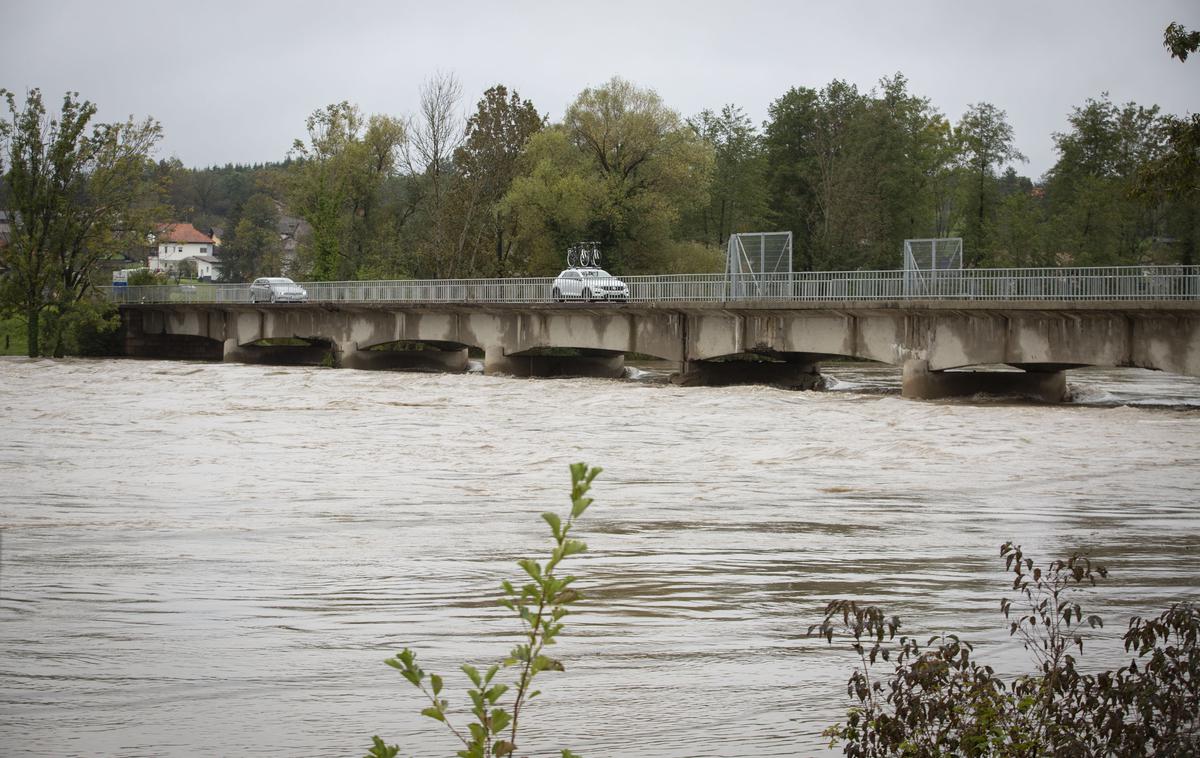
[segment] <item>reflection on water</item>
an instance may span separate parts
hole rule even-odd
[[[984,399],[939,403],[902,400],[893,368],[830,363],[833,392],[803,393],[760,388],[676,388],[661,381],[662,367],[638,366],[637,381],[548,380],[133,361],[0,361],[0,524],[0,755],[358,755],[377,732],[417,755],[450,755],[455,746],[422,717],[412,689],[380,660],[406,645],[416,648],[425,669],[444,672],[461,707],[459,662],[488,663],[507,652],[513,626],[492,599],[517,558],[540,553],[546,542],[539,512],[566,504],[566,463],[581,459],[606,467],[580,531],[592,548],[573,565],[586,594],[557,650],[568,673],[546,676],[525,746],[540,756],[568,746],[585,755],[704,756],[797,755],[819,751],[823,727],[841,717],[849,653],[803,636],[831,597],[884,602],[917,636],[955,630],[980,643],[980,655],[1011,671],[1023,667],[1023,653],[1005,637],[997,604],[1005,586],[997,546],[1015,538],[1036,556],[1083,547],[1109,564],[1113,576],[1093,602],[1109,623],[1087,651],[1099,665],[1120,661],[1116,640],[1128,614],[1155,612],[1178,598],[1198,596],[1200,521],[1194,506],[1200,475],[1200,381],[1138,371],[1077,371],[1069,376],[1080,404],[1053,406]]]

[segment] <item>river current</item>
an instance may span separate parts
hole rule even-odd
[[[452,711],[466,712],[461,661],[483,666],[506,656],[517,624],[496,602],[500,580],[520,576],[515,560],[547,553],[550,538],[540,512],[567,509],[570,461],[604,466],[578,533],[590,550],[566,562],[584,595],[553,652],[567,670],[538,679],[543,695],[527,710],[519,754],[652,757],[808,755],[823,751],[822,729],[845,716],[845,682],[855,661],[847,643],[805,637],[831,598],[881,603],[917,637],[953,631],[977,643],[977,657],[1005,672],[1032,670],[1026,653],[1008,636],[998,604],[1009,586],[998,546],[1011,538],[1039,561],[1082,549],[1109,567],[1111,578],[1083,601],[1107,622],[1085,642],[1086,667],[1125,663],[1118,639],[1130,614],[1156,614],[1176,600],[1200,598],[1200,380],[1132,370],[1071,372],[1075,403],[1053,406],[985,398],[940,402],[904,401],[893,369],[832,364],[832,392],[672,387],[651,367],[624,381],[421,374],[130,360],[3,360],[0,375],[0,756],[360,756],[378,733],[408,756],[451,756],[457,746],[440,725],[417,714],[426,703],[383,659],[408,645],[426,670],[445,674]]]

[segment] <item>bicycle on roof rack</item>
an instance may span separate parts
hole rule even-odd
[[[569,268],[599,268],[601,263],[600,243],[595,241],[584,241],[569,247],[567,253],[567,263]]]

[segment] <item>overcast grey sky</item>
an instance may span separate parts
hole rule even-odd
[[[1031,159],[1019,170],[1037,178],[1054,163],[1052,132],[1064,129],[1070,109],[1107,90],[1115,101],[1159,105],[1168,113],[1200,111],[1200,56],[1181,65],[1161,45],[1163,28],[1172,20],[1200,29],[1200,3],[1195,0],[945,2],[805,2],[605,0],[601,2],[364,2],[154,2],[6,0],[0,18],[0,86],[17,91],[39,86],[49,102],[71,89],[99,105],[102,120],[152,115],[166,130],[159,157],[176,156],[189,166],[280,160],[304,129],[304,117],[325,104],[348,99],[367,111],[404,116],[415,111],[420,84],[438,69],[456,74],[464,86],[466,108],[472,108],[484,89],[498,82],[513,87],[556,121],[580,90],[618,75],[657,92],[684,116],[727,103],[739,104],[759,123],[771,102],[793,86],[819,87],[838,77],[869,90],[882,76],[903,71],[911,87],[954,121],[973,102],[990,101],[1008,112],[1019,148]]]

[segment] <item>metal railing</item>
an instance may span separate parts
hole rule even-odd
[[[1097,300],[1132,301],[1200,300],[1200,266],[1138,266],[1132,267],[989,269],[968,269],[952,271],[903,271],[807,272],[731,277],[725,274],[694,274],[619,277],[628,286],[630,302],[707,302],[790,301],[841,302],[887,300],[1076,301]],[[546,303],[556,299],[583,300],[579,296],[555,298],[555,278],[531,278],[316,282],[300,283],[308,292],[308,301],[322,303]],[[208,284],[159,285],[100,288],[114,303],[251,303],[249,284]]]

